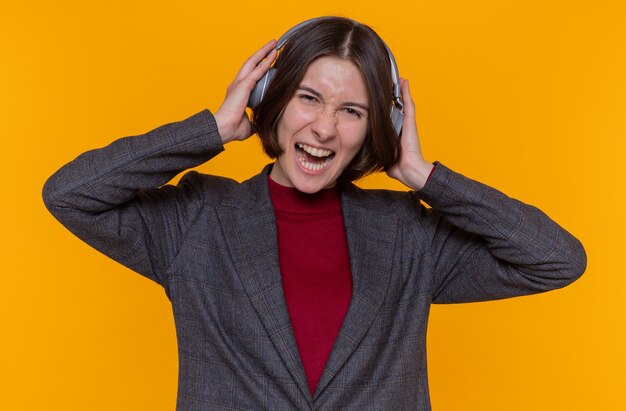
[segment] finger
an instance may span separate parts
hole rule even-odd
[[[410,90],[409,81],[403,78],[401,81],[401,89],[403,98],[405,117],[409,117],[414,120],[415,114],[415,109],[414,102],[412,98]]]
[[[258,50],[246,60],[236,76],[235,81],[237,81],[245,77],[255,69],[260,62],[265,62],[264,59],[266,57],[271,57],[267,54],[271,54],[273,50],[275,50],[276,40],[271,40]],[[265,59],[269,61],[269,58]]]
[[[254,82],[258,81],[267,71],[271,65],[274,61],[278,52],[275,48],[266,56],[266,58],[259,63],[257,65],[254,69],[249,76]]]
[[[403,124],[403,128],[402,139],[403,150],[420,152],[417,128],[415,114],[415,106],[411,94],[409,83],[407,79],[401,78],[401,89],[403,97],[405,115]]]

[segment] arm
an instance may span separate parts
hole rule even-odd
[[[162,126],[144,135],[122,138],[103,148],[86,152],[64,166],[48,179],[43,188],[44,202],[52,214],[73,233],[98,250],[138,272],[160,283],[167,267],[176,254],[177,246],[202,204],[202,194],[194,182],[193,173],[187,176],[176,186],[162,186],[181,171],[199,165],[224,149],[213,116],[206,110],[183,121]]]
[[[415,194],[430,205],[439,218],[431,243],[434,265],[434,279],[433,299],[434,303],[446,303],[490,300],[542,292],[566,286],[582,275],[586,266],[586,254],[580,242],[541,211],[534,207],[511,198],[492,188],[451,171],[442,164],[438,164],[424,188]]]
[[[416,130],[414,107],[406,79],[402,83],[406,112],[402,138],[402,155],[398,163],[388,173],[416,191],[416,201],[421,198],[433,208],[427,212],[435,221],[430,248],[433,261],[433,302],[438,303],[465,302],[496,299],[540,292],[565,286],[583,274],[586,266],[586,254],[580,242],[538,209],[513,199],[494,189],[452,171],[439,163],[435,168],[422,157]]]
[[[63,167],[47,180],[43,190],[44,202],[52,214],[73,233],[98,250],[136,271],[162,284],[166,270],[177,254],[181,242],[203,205],[203,191],[198,173],[188,173],[177,186],[162,186],[180,172],[203,163],[222,151],[226,141],[247,139],[252,131],[245,110],[250,91],[272,62],[274,41],[271,41],[251,56],[244,64],[228,90],[224,102],[215,116],[205,110],[183,121],[162,126],[144,135],[122,138],[101,149],[88,151]]]

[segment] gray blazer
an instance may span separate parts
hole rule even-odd
[[[315,394],[311,396],[293,335],[282,289],[277,250],[276,226],[266,179],[269,169],[241,184],[229,179],[188,172],[177,186],[163,185],[181,171],[204,163],[223,149],[213,116],[205,110],[183,121],[162,126],[146,134],[118,140],[104,148],[86,152],[54,174],[44,186],[44,200],[51,213],[73,233],[98,250],[163,286],[172,304],[178,341],[179,363],[177,410],[430,410],[426,362],[426,330],[430,304],[490,300],[540,292],[565,286],[581,275],[587,263],[582,244],[537,209],[454,172],[439,163],[424,189],[414,193],[359,189],[352,184],[342,188],[342,204],[353,278],[353,295],[349,309]],[[420,200],[427,202],[432,208],[423,207]]]

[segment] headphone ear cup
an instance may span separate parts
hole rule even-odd
[[[265,95],[268,88],[276,73],[276,69],[273,67],[271,67],[256,84],[250,95],[248,103],[248,107],[254,110],[260,103]]]
[[[390,116],[391,117],[391,121],[397,137],[400,137],[404,119],[404,112],[399,109],[399,108],[392,104]]]

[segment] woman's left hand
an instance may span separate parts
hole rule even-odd
[[[404,105],[405,114],[401,136],[401,155],[397,162],[386,172],[389,176],[400,181],[407,186],[415,190],[420,190],[425,185],[430,173],[433,168],[433,164],[425,160],[422,154],[417,130],[414,103],[410,93],[409,85],[407,79],[401,79],[400,82]]]

